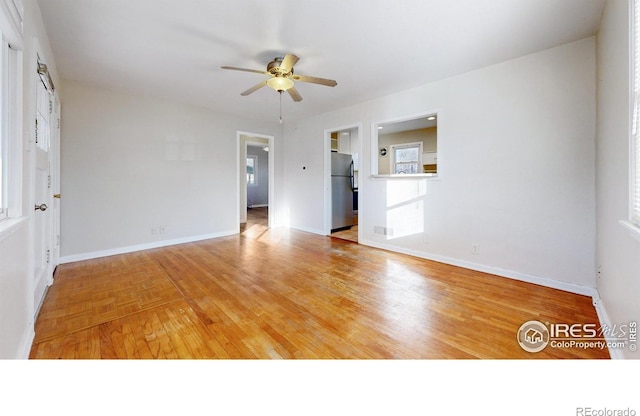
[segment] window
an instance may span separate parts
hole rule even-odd
[[[15,208],[20,204],[19,190],[17,185],[21,179],[21,166],[20,113],[21,105],[20,101],[21,91],[20,85],[22,36],[22,0],[7,1],[3,0],[3,3],[0,8],[0,220],[19,214]]]
[[[247,172],[247,186],[257,186],[257,156],[248,155],[246,164]]]
[[[12,49],[6,39],[2,38],[0,57],[0,220],[9,217],[10,193],[9,184],[18,182],[15,178],[11,178],[12,173],[19,174],[16,161],[11,165],[11,157],[17,159],[19,155],[19,140],[18,113],[19,109],[18,98],[18,79],[19,51]]]
[[[5,90],[3,81],[0,90],[0,94],[3,98],[0,102],[1,107],[0,109],[1,113],[0,122],[0,219],[5,219],[8,215],[8,138],[6,133],[5,135],[5,127],[6,123],[5,119],[4,102],[5,104],[4,95]],[[4,82],[4,72],[1,67],[0,72]],[[4,52],[4,40],[1,45]],[[0,63],[4,62],[3,58]]]
[[[7,127],[8,121],[8,116],[7,107],[8,97],[7,56],[8,44],[0,34],[2,39],[0,55],[0,77],[1,81],[0,86],[0,220],[8,217],[8,176],[9,134]]]
[[[394,174],[413,174],[422,173],[421,167],[422,143],[410,143],[398,145],[391,145],[392,155],[391,164],[392,162],[391,171]]]
[[[637,226],[640,226],[640,26],[640,0],[637,0],[633,2],[633,59],[633,106],[631,148],[631,181],[630,204],[630,221]]]

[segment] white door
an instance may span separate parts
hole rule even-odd
[[[36,167],[35,172],[35,191],[34,200],[35,204],[34,225],[34,268],[35,286],[34,301],[35,308],[34,313],[38,310],[47,287],[52,283],[52,251],[53,233],[52,214],[53,210],[51,186],[52,181],[50,157],[51,145],[51,121],[53,109],[53,98],[38,76],[37,83],[35,134]]]

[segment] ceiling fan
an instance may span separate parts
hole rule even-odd
[[[226,66],[221,66],[222,69],[242,71],[256,73],[270,76],[270,78],[261,82],[245,91],[240,94],[246,96],[256,91],[265,86],[268,86],[280,93],[287,91],[294,101],[298,102],[302,100],[302,96],[294,86],[294,81],[311,83],[333,87],[337,85],[337,82],[333,80],[309,76],[294,74],[294,65],[298,62],[299,58],[295,55],[291,54],[287,54],[283,57],[277,57],[267,65],[266,71]]]

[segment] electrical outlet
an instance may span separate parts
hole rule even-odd
[[[165,226],[159,226],[158,229],[159,229],[159,233],[161,234],[165,234]]]
[[[473,244],[472,245],[472,254],[480,254],[480,251],[479,244],[475,243]]]
[[[153,226],[155,227],[151,227],[151,234],[159,234],[159,227]]]

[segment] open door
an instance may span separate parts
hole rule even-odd
[[[52,282],[53,268],[54,228],[53,187],[52,168],[53,162],[52,157],[55,153],[52,137],[57,133],[57,117],[54,113],[55,102],[54,87],[45,64],[38,58],[38,70],[36,84],[36,117],[34,129],[35,145],[35,153],[34,222],[34,304],[35,308],[34,315],[37,313],[47,288]]]

